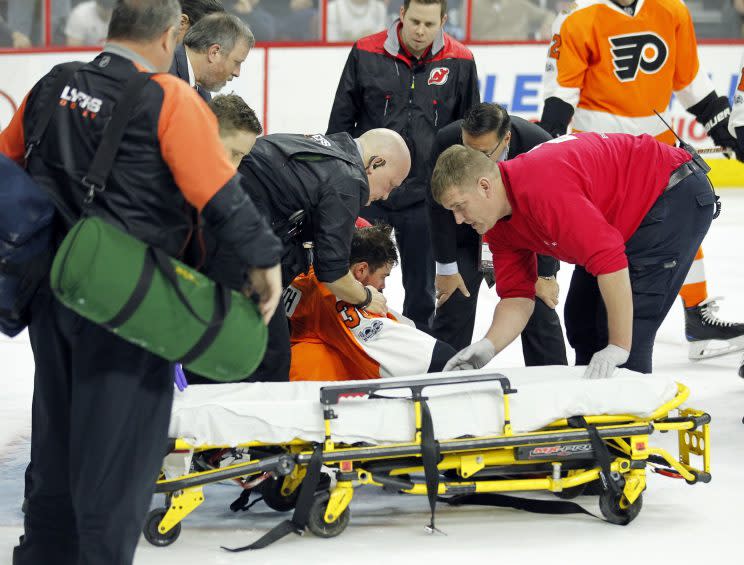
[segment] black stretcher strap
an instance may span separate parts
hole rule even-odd
[[[433,423],[430,410],[425,398],[421,396],[420,400],[421,416],[421,450],[428,498],[431,512],[430,523],[427,529],[431,532],[438,531],[435,526],[435,518],[436,504],[438,496],[439,478],[438,466],[440,453],[439,449],[439,445],[434,436]]]
[[[317,444],[308,465],[306,475],[302,482],[295,510],[291,519],[283,521],[255,542],[247,546],[236,548],[221,547],[227,551],[232,552],[240,552],[248,550],[258,550],[268,546],[291,533],[302,535],[308,522],[311,508],[315,498],[315,492],[320,480],[322,463],[323,445]]]
[[[588,511],[578,504],[573,502],[557,500],[546,501],[542,500],[528,499],[495,493],[476,493],[456,496],[448,498],[439,497],[440,501],[454,506],[467,505],[473,505],[512,508],[533,513],[556,515],[579,514],[585,514],[602,520],[602,518]]]
[[[605,443],[600,437],[595,425],[593,424],[588,424],[583,416],[575,416],[567,420],[569,426],[577,428],[585,428],[588,434],[595,458],[600,468],[600,480],[603,490],[609,490],[616,496],[621,494],[621,489],[612,475],[610,453]]]

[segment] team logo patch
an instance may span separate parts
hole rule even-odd
[[[449,68],[443,67],[438,67],[433,69],[430,73],[427,83],[429,85],[433,85],[442,86],[447,82],[449,73],[450,72]]]
[[[331,147],[331,142],[322,135],[320,134],[316,134],[314,135],[310,135],[306,136],[308,137],[317,143],[318,143],[326,147]]]
[[[370,325],[366,326],[358,332],[359,339],[366,343],[373,339],[379,334],[383,327],[383,323],[379,320],[374,320]]]
[[[629,34],[610,37],[611,50],[615,75],[622,82],[635,81],[639,70],[647,74],[654,74],[662,68],[668,59],[669,50],[665,41],[656,33],[647,33]]]

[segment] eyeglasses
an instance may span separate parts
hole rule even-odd
[[[494,153],[495,153],[498,148],[500,144],[500,142],[494,149],[489,152],[490,151],[479,151],[482,153],[488,158],[490,159]]]
[[[480,152],[484,154],[489,160],[492,156],[497,150],[504,140],[502,138],[497,144],[491,151],[485,151],[481,150]]]

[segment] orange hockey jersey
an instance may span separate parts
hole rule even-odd
[[[319,282],[311,268],[308,274],[298,276],[284,292],[283,301],[286,312],[291,321],[291,356],[290,381],[304,380],[329,381],[366,379],[395,376],[404,376],[426,373],[429,368],[436,339],[404,322],[400,322],[391,314],[384,318],[338,300],[325,285]]]
[[[712,82],[699,65],[696,40],[690,13],[681,0],[638,0],[633,16],[609,0],[577,0],[555,20],[544,76],[544,97],[558,97],[575,108],[573,130],[611,133],[650,134],[665,142],[674,144],[674,137],[654,113],[654,109],[664,116],[674,91],[683,106],[688,109],[714,90]]]

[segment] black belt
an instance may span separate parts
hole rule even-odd
[[[675,187],[680,182],[698,170],[697,166],[690,162],[686,162],[673,171],[670,176],[669,181],[663,192],[668,191]]]

